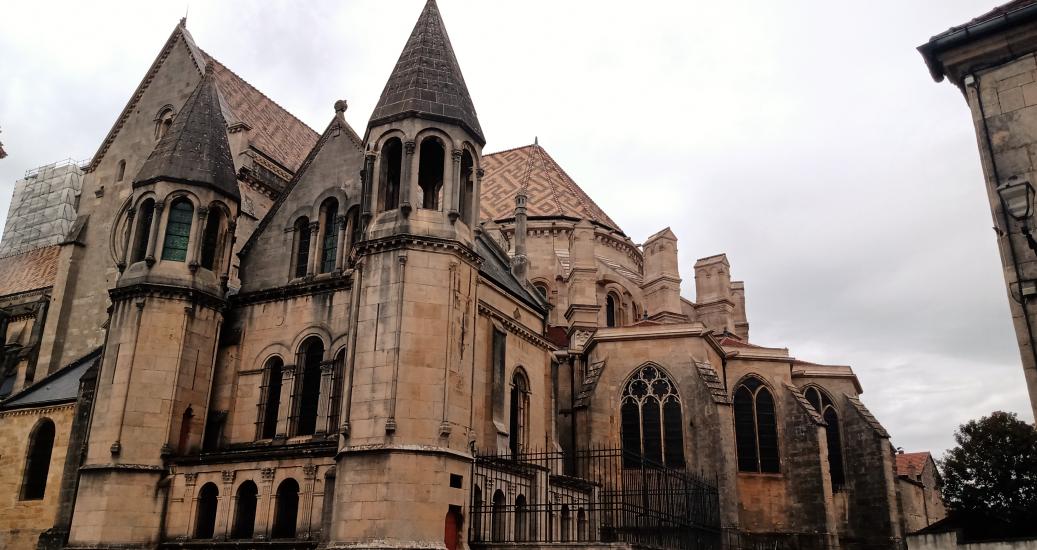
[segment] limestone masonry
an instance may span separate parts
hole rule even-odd
[[[906,530],[939,519],[932,471],[903,479],[889,435],[860,399],[861,385],[849,366],[815,364],[751,341],[744,283],[734,280],[725,254],[708,255],[680,270],[677,236],[667,227],[636,244],[539,143],[485,154],[493,129],[481,127],[435,0],[427,1],[362,135],[345,122],[346,101],[335,102],[326,127],[316,133],[200,48],[180,21],[86,166],[49,167],[17,187],[0,260],[0,330],[4,349],[0,387],[0,548],[422,548],[900,549]],[[679,295],[683,278],[694,277],[695,300]]]

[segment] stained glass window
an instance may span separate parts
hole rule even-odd
[[[624,466],[629,467],[644,465],[650,467],[663,465],[673,468],[685,467],[681,403],[676,388],[668,376],[657,367],[647,364],[637,371],[627,384],[623,393],[621,409],[621,439],[624,451]]]
[[[186,261],[193,215],[193,206],[187,199],[178,199],[172,203],[167,221],[166,231],[161,259],[182,262]]]

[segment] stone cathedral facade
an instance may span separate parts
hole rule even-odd
[[[887,433],[860,400],[861,386],[849,366],[813,364],[750,341],[744,290],[723,254],[701,258],[682,275],[694,277],[695,300],[681,297],[676,235],[664,228],[637,245],[538,144],[485,154],[486,139],[434,0],[428,0],[362,136],[346,123],[343,100],[318,135],[197,46],[181,20],[84,171],[74,222],[60,242],[1,260],[4,355],[0,383],[0,544],[7,548],[436,548],[544,546],[695,548],[896,548],[903,538],[894,453]]]

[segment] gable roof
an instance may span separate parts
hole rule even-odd
[[[250,136],[251,143],[274,161],[293,171],[297,169],[319,137],[317,133],[220,63],[197,47],[186,27],[186,19],[181,19],[172,32],[92,158],[84,170],[88,172],[96,168],[173,48],[182,43],[188,50],[197,70],[202,74],[207,63],[214,62],[216,81],[235,117],[254,131]]]
[[[384,88],[371,117],[368,128],[387,122],[413,116],[419,118],[457,123],[473,135],[481,145],[485,144],[485,139],[471,99],[435,0],[428,0]]]
[[[898,475],[919,476],[922,474],[926,464],[931,458],[930,452],[915,452],[913,453],[900,453],[896,454],[896,472]]]
[[[538,143],[482,156],[482,162],[485,172],[482,183],[481,199],[481,218],[495,220],[514,218],[515,195],[521,190],[525,190],[527,195],[527,214],[530,218],[543,217],[563,217],[577,219],[587,219],[622,233],[622,229],[585,193]]]
[[[0,409],[13,409],[51,405],[75,401],[78,395],[79,384],[81,379],[89,369],[100,362],[102,348],[98,348],[85,356],[44,378],[1,404]]]
[[[240,195],[231,152],[226,132],[227,124],[221,110],[221,103],[211,64],[201,80],[173,120],[171,125],[142,166],[133,182],[134,188],[160,180],[197,184],[209,187],[240,202]]]
[[[15,294],[41,289],[53,286],[57,272],[57,262],[60,251],[60,245],[53,245],[32,250],[19,254],[3,258],[0,262],[0,296]]]

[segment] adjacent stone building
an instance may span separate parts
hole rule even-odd
[[[987,193],[995,230],[1027,387],[1034,414],[1037,418],[1037,275],[1037,243],[1031,234],[1033,227],[1033,185],[1037,185],[1037,37],[1037,0],[1013,0],[965,23],[934,36],[919,48],[934,80],[940,82],[945,78],[960,89],[970,109],[976,133]],[[1027,186],[1031,195],[1026,198]]]
[[[897,484],[905,530],[907,534],[916,532],[944,519],[947,515],[940,491],[942,483],[936,463],[929,452],[906,453],[901,450],[896,456]]]
[[[735,281],[726,255],[705,256],[684,272],[694,278],[695,300],[682,297],[677,235],[665,228],[636,244],[538,143],[491,154],[435,0],[428,0],[362,135],[348,125],[340,100],[320,134],[308,128],[197,46],[181,20],[85,170],[75,224],[49,254],[55,269],[33,314],[33,329],[11,371],[9,397],[0,404],[0,437],[5,443],[0,474],[0,541],[11,548],[447,548],[577,547],[738,548],[899,548],[904,531],[891,437],[860,400],[862,389],[850,366],[814,364],[750,340],[743,282]]]

